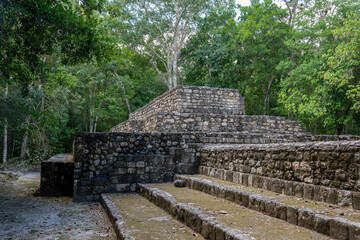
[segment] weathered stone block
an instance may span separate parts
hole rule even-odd
[[[249,200],[250,194],[244,191],[243,191],[241,195],[241,205],[246,206],[244,207],[248,207],[249,203]]]
[[[233,171],[227,170],[226,169],[224,173],[225,177],[225,179],[223,180],[228,181],[232,182],[233,180]]]
[[[174,186],[177,187],[185,187],[185,182],[182,180],[175,180],[174,182]]]
[[[275,205],[274,211],[275,217],[285,221],[287,220],[287,205],[280,203],[277,202]]]
[[[247,174],[242,174],[241,177],[242,177],[241,184],[245,186],[248,186],[248,181],[249,175]]]
[[[240,183],[239,179],[240,177],[240,173],[238,172],[233,172],[233,177],[232,182],[236,183]]]
[[[302,227],[304,227],[310,229],[314,229],[315,223],[315,215],[313,211],[309,209],[299,209],[298,212],[298,225]]]
[[[287,206],[286,208],[287,222],[292,223],[290,224],[298,225],[298,212],[296,207],[291,206]]]
[[[284,189],[284,183],[283,181],[278,179],[274,179],[272,182],[271,189],[271,191],[278,193],[283,193]]]
[[[261,210],[260,209],[260,203],[261,199],[260,197],[262,196],[253,194],[249,196],[249,202],[247,207],[250,209],[257,211]]]
[[[215,226],[215,232],[216,236],[215,239],[218,240],[225,240],[225,235],[226,229],[225,227],[218,224],[216,225]]]
[[[328,236],[330,235],[330,220],[331,218],[317,214],[314,217],[314,229],[315,231]]]
[[[237,204],[242,205],[242,193],[243,195],[242,191],[238,190],[235,190],[234,193],[234,202]]]
[[[349,239],[352,240],[359,240],[360,238],[360,224],[358,223],[353,223],[353,222],[348,224],[349,228]]]
[[[235,200],[235,193],[233,189],[228,188],[226,189],[225,190],[225,199],[229,201],[234,202]]]
[[[252,180],[252,186],[256,188],[261,188],[262,186],[261,181],[261,177],[256,175],[253,175]]]
[[[40,191],[41,195],[50,196],[73,196],[74,176],[74,162],[72,154],[58,154],[47,160],[41,163],[41,176]],[[81,181],[79,182],[82,186],[90,184],[90,174],[81,174]],[[80,170],[75,172],[75,178],[79,179]],[[81,164],[77,164],[76,167],[85,167]],[[87,191],[83,191],[82,194],[86,194]]]
[[[360,193],[358,192],[352,192],[352,205],[354,209],[359,210],[360,210]]]
[[[303,190],[304,184],[296,182],[293,183],[294,189],[294,195],[297,197],[303,197]]]
[[[205,216],[202,222],[201,232],[200,230],[200,232],[202,236],[206,239],[215,239],[216,235],[215,237],[213,226],[214,225],[213,220],[206,216]]]
[[[284,194],[286,195],[290,195],[290,196],[294,195],[293,182],[291,181],[286,181],[284,187]]]
[[[265,204],[265,213],[270,216],[273,217],[275,217],[275,206],[277,203],[276,201],[270,200],[271,201],[266,201]]]
[[[352,195],[354,192],[342,190],[338,191],[337,192],[337,204],[340,206],[344,207],[351,206],[353,201],[352,196]]]
[[[309,199],[313,199],[314,195],[314,185],[310,184],[304,184],[303,187],[303,198]]]
[[[330,220],[330,237],[337,239],[349,239],[349,226],[345,219],[339,218],[334,218]]]

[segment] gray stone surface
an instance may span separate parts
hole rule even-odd
[[[175,188],[176,187],[181,187],[179,188],[185,187],[185,182],[182,180],[175,180],[174,183]]]
[[[262,212],[267,215],[284,220],[292,224],[314,230],[317,232],[327,235],[335,239],[349,239],[354,240],[359,238],[360,234],[360,224],[338,217],[333,218],[317,214],[311,209],[288,205],[282,203],[269,197],[264,197],[257,194],[244,191],[229,187],[225,187],[217,183],[199,178],[179,175],[176,175],[175,178],[184,181],[186,186],[195,190],[199,190],[214,196],[225,198],[225,196],[221,196],[217,193],[226,188],[226,192],[232,192],[235,197],[232,202],[254,210]],[[214,189],[214,191],[206,192],[209,187]]]
[[[274,191],[273,183],[275,183],[278,185],[275,192],[281,193],[286,195],[295,196],[295,189],[301,193],[303,193],[303,189],[308,189],[306,191],[313,191],[315,194],[304,194],[303,197],[312,200],[325,202],[342,206],[352,206],[356,209],[355,205],[358,200],[357,192],[344,190],[316,185],[292,181],[288,181],[283,179],[272,178],[249,174],[246,174],[238,172],[233,172],[233,175],[238,177],[231,179],[230,182],[238,183],[246,186],[250,186],[258,188],[263,188],[269,190]],[[224,169],[219,169],[203,166],[199,166],[199,173],[208,176],[214,177],[223,180],[230,181],[220,174],[224,172]],[[249,182],[248,179],[253,179]],[[299,197],[299,192],[297,196]]]
[[[244,98],[239,95],[238,91],[233,89],[186,86],[180,86],[169,91],[158,97],[142,108],[139,109],[130,114],[129,120],[113,127],[109,132],[233,132],[254,133],[305,134],[305,128],[301,127],[300,122],[291,121],[287,121],[282,117],[260,116],[245,116]],[[255,138],[252,143],[259,143]]]
[[[131,230],[125,227],[124,224],[124,219],[121,215],[121,213],[114,203],[110,200],[110,196],[105,194],[101,194],[100,201],[102,205],[106,211],[112,223],[116,233],[118,239],[125,240],[135,240],[135,238],[131,236],[130,237],[131,231]]]
[[[232,239],[241,240],[239,239],[248,240],[255,240],[250,235],[235,229],[228,228],[221,225],[215,220],[205,214],[199,209],[184,203],[178,203],[172,196],[165,192],[158,189],[151,188],[141,184],[138,184],[138,193],[149,200],[159,207],[163,209],[180,221],[191,228],[195,231],[201,233],[205,239]]]
[[[360,180],[359,176],[360,163],[355,159],[355,155],[360,151],[360,141],[333,141],[329,142],[310,142],[273,144],[209,145],[202,147],[199,165],[218,169],[218,172],[223,171],[237,171],[237,172],[268,177],[273,179],[268,188],[273,191],[281,193],[285,187],[282,182],[275,179],[290,180],[299,183],[292,186],[292,190],[297,197],[316,198],[320,201],[332,203],[340,202],[336,193],[333,189],[337,189],[357,191],[358,186],[356,183]],[[242,184],[246,185],[250,183],[249,176],[243,175]],[[313,187],[305,184],[322,185],[319,191],[314,191]],[[222,180],[229,180],[225,178]]]
[[[41,176],[40,191],[41,195],[48,196],[71,196],[73,192],[73,182],[74,162],[72,154],[57,154],[49,159],[41,162]]]
[[[208,174],[228,181],[235,180],[241,184],[264,188],[280,193],[290,191],[300,197],[315,197],[316,193],[313,188],[300,184],[310,184],[349,190],[359,188],[357,164],[350,164],[353,158],[359,159],[360,155],[354,152],[353,148],[342,152],[341,147],[331,150],[336,145],[312,145],[309,152],[300,144],[293,151],[294,145],[280,145],[275,150],[269,143],[282,143],[360,139],[355,136],[315,136],[305,132],[299,122],[287,121],[281,117],[259,116],[245,116],[244,98],[240,96],[237,90],[201,87],[180,86],[158,97],[142,108],[130,114],[129,120],[112,128],[110,133],[78,133],[75,138],[74,151],[74,200],[79,201],[87,201],[98,200],[101,193],[132,191],[135,183],[165,182],[172,181],[175,174],[191,174],[198,173],[199,165],[218,169]],[[246,144],[251,147],[234,151],[225,147],[224,151],[201,149],[206,144]],[[324,201],[337,201],[345,199],[342,206],[352,201],[351,194],[344,194],[340,197],[330,191]],[[346,159],[345,163],[334,162],[331,166],[339,166],[329,172],[325,166],[338,153],[341,159]],[[223,190],[217,194],[233,199],[232,195]],[[290,186],[281,180],[300,182]],[[315,156],[319,158],[316,162],[306,160]],[[238,158],[234,158],[235,154],[240,154]]]

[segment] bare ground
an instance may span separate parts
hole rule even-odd
[[[44,197],[33,195],[38,191],[40,183],[40,172],[19,173],[1,171],[0,176],[0,239],[49,239],[53,240],[58,239],[116,239],[116,236],[106,214],[99,203],[74,203],[70,197]]]

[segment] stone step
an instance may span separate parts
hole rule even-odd
[[[136,239],[142,240],[149,239],[157,239],[164,240],[162,239],[187,240],[199,240],[204,239],[201,235],[196,233],[188,227],[176,220],[170,215],[138,194],[133,193],[131,194],[103,194],[101,198],[102,203],[106,210],[115,228],[118,238],[121,239],[131,240]]]
[[[321,185],[292,180],[285,180],[284,177],[278,174],[279,178],[265,176],[256,174],[252,174],[258,166],[254,166],[235,164],[227,159],[227,163],[223,159],[221,164],[226,165],[226,168],[237,169],[238,171],[227,170],[220,166],[216,168],[204,166],[199,166],[199,170],[198,173],[207,176],[246,186],[268,190],[278,193],[316,201],[328,203],[334,205],[338,205],[342,207],[351,207],[360,211],[360,194],[358,191],[354,191]],[[305,174],[299,167],[297,173]],[[268,162],[264,161],[262,166],[267,167]],[[204,147],[212,147],[216,148],[217,145],[208,145]],[[216,163],[213,162],[208,165],[216,166]],[[321,179],[321,175],[317,175],[317,179]],[[306,159],[303,163],[307,164]],[[220,157],[226,159],[223,155]],[[282,167],[278,167],[278,169],[282,169]],[[262,161],[258,161],[257,164],[261,162]],[[250,161],[246,161],[248,164],[251,160]],[[226,146],[230,147],[232,146],[228,145]],[[238,158],[237,161],[241,161]],[[299,164],[301,167],[302,163]]]
[[[175,217],[202,234],[207,239],[297,239],[328,239],[328,237],[305,228],[297,226],[281,220],[263,214],[239,205],[227,200],[212,196],[212,197],[207,194],[187,188],[176,188],[173,184],[160,184],[138,185],[138,192],[146,198],[170,213]]]
[[[351,240],[360,238],[360,212],[349,207],[342,207],[334,205],[281,194],[265,190],[252,187],[248,187],[234,183],[220,180],[213,178],[200,175],[190,176],[177,176],[174,178],[183,180],[188,188],[204,192],[213,196],[222,198],[253,210],[261,212],[272,217],[281,219],[289,223],[310,229],[329,236],[336,239],[349,239]]]

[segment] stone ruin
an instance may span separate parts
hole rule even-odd
[[[96,133],[80,132],[75,136],[73,158],[66,156],[57,156],[42,164],[41,192],[45,195],[63,195],[73,191],[74,201],[101,201],[107,212],[119,239],[133,239],[124,218],[112,198],[126,198],[127,194],[111,195],[109,193],[137,192],[141,196],[150,201],[207,239],[255,239],[249,234],[229,225],[224,225],[198,208],[177,201],[175,197],[158,187],[158,189],[143,183],[161,183],[179,180],[188,188],[226,200],[221,205],[231,202],[263,214],[284,222],[312,230],[309,234],[321,233],[335,239],[360,239],[360,223],[356,218],[360,216],[355,210],[360,210],[360,136],[350,136],[314,135],[307,132],[300,122],[288,121],[284,117],[261,116],[245,116],[244,98],[235,90],[204,87],[179,86],[158,97],[145,106],[130,114],[129,120],[111,128],[110,132]],[[310,201],[322,202],[344,208],[351,218],[332,217],[313,209],[284,203],[273,198],[235,188],[229,183],[249,187],[283,196],[292,196]],[[131,201],[126,203],[138,208],[137,202]],[[229,185],[217,181],[213,179],[225,180]],[[209,181],[205,176],[212,177]]]
[[[57,154],[49,159],[41,162],[41,173],[40,194],[44,196],[72,196],[73,192],[73,182],[74,162],[72,154]]]
[[[112,128],[107,133],[89,133],[81,132],[76,135],[74,146],[74,179],[73,196],[75,201],[90,201],[99,200],[101,193],[135,191],[137,183],[156,183],[173,181],[175,174],[193,174],[200,173],[222,179],[237,182],[303,197],[348,205],[353,205],[360,209],[360,201],[357,193],[360,189],[359,169],[360,159],[360,147],[359,136],[347,136],[313,135],[307,132],[300,122],[287,120],[283,117],[261,116],[245,116],[244,98],[236,90],[205,87],[179,86],[158,97],[145,106],[131,113],[128,120]],[[323,196],[318,196],[320,192]]]

